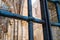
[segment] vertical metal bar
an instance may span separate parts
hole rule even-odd
[[[29,40],[34,40],[33,35],[33,25],[32,21],[29,21],[28,24],[28,28],[29,36]],[[28,17],[32,17],[32,1],[30,0],[28,0]]]
[[[48,28],[48,32],[49,30],[48,34],[49,32],[49,40],[53,40],[52,37],[51,27],[50,18],[49,20],[50,17],[48,9],[48,1],[46,0],[45,3],[46,7],[45,5],[46,10],[47,22],[48,26],[47,24]]]
[[[41,7],[42,15],[42,19],[45,20],[45,24],[43,24],[43,30],[44,36],[44,40],[52,40],[52,38],[50,26],[49,14],[47,13],[49,13],[48,10],[47,4],[47,0],[42,0],[41,3],[42,4]]]
[[[46,17],[47,19],[46,15],[45,6],[45,1],[43,0],[41,2],[42,5],[41,8],[42,13],[41,11],[42,15],[42,19],[45,20],[45,24],[43,24],[43,28],[44,40],[49,40],[49,37],[47,25],[48,25],[46,21]]]
[[[56,3],[56,8],[58,20],[59,24],[60,22],[60,4],[58,3]]]

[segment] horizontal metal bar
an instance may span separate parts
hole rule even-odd
[[[0,16],[8,17],[11,18],[23,20],[28,21],[32,21],[38,23],[45,23],[44,20],[42,20],[32,17],[24,16],[20,16],[22,15],[12,13],[5,10],[0,10]]]
[[[59,27],[60,25],[60,23],[52,23],[51,21],[51,26],[55,26]]]
[[[60,1],[58,0],[47,0],[50,1]]]
[[[48,1],[56,3],[60,3],[60,0],[48,0]]]
[[[15,14],[5,10],[0,10],[0,16],[2,16],[11,18],[18,19],[27,20],[28,18],[29,17],[18,15],[20,14]]]
[[[28,21],[31,21],[39,23],[45,23],[44,20],[42,20],[32,17],[28,17]]]

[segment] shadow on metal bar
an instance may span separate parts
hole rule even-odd
[[[44,20],[37,19],[33,17],[24,16],[20,16],[22,15],[12,13],[5,10],[0,10],[0,16],[8,17],[11,18],[23,20],[27,21],[31,21],[39,23],[45,23]]]

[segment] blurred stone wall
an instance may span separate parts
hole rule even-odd
[[[1,33],[1,36],[2,38],[0,38],[1,40],[5,40],[6,39],[6,40],[29,40],[28,36],[30,36],[28,35],[28,22],[22,20],[19,20],[19,19],[7,18],[7,17],[3,17],[3,19],[1,21],[4,19],[4,22],[3,23],[5,22],[6,24],[4,24],[3,28],[2,28],[3,30],[2,30],[2,33],[0,32]],[[27,0],[23,0],[22,1],[21,0],[19,1],[19,0],[0,0],[0,9],[6,10],[10,12],[19,14],[19,15],[22,15],[22,16],[28,16],[28,9],[27,9],[28,7],[27,7]],[[42,24],[35,23],[33,22],[34,40],[43,40],[43,29],[42,29]],[[32,15],[33,15],[33,17],[38,18],[38,19],[41,19],[41,10],[40,10],[40,3],[39,0],[36,0],[36,2],[32,5]],[[6,30],[6,29],[9,31],[5,32],[3,30]],[[6,26],[6,28],[4,29],[4,26]],[[6,18],[6,20],[4,18]],[[0,27],[2,27],[1,25]],[[1,19],[1,17],[0,18]],[[9,20],[7,21],[7,20]],[[5,21],[6,21],[6,22]],[[7,26],[6,25],[7,25]]]
[[[54,3],[50,2],[48,2],[48,5],[50,17],[50,21],[53,22],[58,22],[57,13],[56,9],[56,5]],[[55,26],[51,26],[51,28],[53,40],[60,40],[60,27]]]

